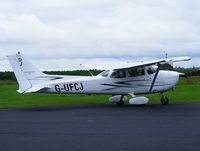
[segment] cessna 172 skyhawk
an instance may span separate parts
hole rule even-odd
[[[129,95],[133,97],[129,101],[130,104],[143,105],[148,102],[148,98],[144,97],[135,97],[136,94],[143,94],[160,93],[162,97],[161,102],[163,105],[168,104],[168,98],[163,95],[163,92],[173,89],[179,80],[179,76],[184,74],[178,72],[172,71],[160,70],[160,65],[163,64],[181,61],[187,61],[191,59],[188,57],[179,57],[159,60],[147,62],[143,62],[136,64],[130,64],[126,66],[122,67],[117,67],[112,69],[106,70],[96,76],[73,76],[69,75],[65,76],[57,75],[48,75],[41,72],[34,66],[19,52],[18,54],[12,55],[7,56],[13,69],[19,85],[18,93],[52,93],[79,94],[103,94],[116,95],[109,98],[109,102],[115,103],[121,106],[128,98],[124,95]]]

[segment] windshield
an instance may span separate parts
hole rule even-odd
[[[108,70],[102,72],[98,75],[105,77],[107,77],[109,75],[110,71]]]

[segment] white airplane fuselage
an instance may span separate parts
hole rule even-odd
[[[106,70],[96,76],[72,76],[68,75],[64,76],[58,75],[49,75],[44,73],[39,70],[28,60],[20,53],[12,55],[7,56],[10,63],[14,71],[17,80],[19,85],[19,89],[17,91],[20,93],[47,93],[70,94],[101,94],[116,95],[109,98],[109,103],[115,103],[121,106],[128,98],[124,95],[129,95],[132,97],[129,101],[129,104],[142,105],[146,104],[150,100],[145,97],[135,97],[135,94],[140,94],[161,93],[161,103],[164,105],[168,104],[168,98],[163,95],[163,92],[167,91],[173,88],[178,82],[180,75],[184,75],[184,74],[173,71],[160,70],[161,65],[163,64],[181,61],[186,61],[190,60],[190,57],[180,57],[164,59],[146,62],[141,62],[137,64],[124,66],[125,67],[118,67]]]
[[[92,76],[52,76],[52,80],[46,82],[47,88],[39,91],[36,93],[49,93],[70,94],[115,94],[126,95],[134,92],[134,94],[144,94],[162,92],[172,89],[178,82],[180,73],[173,71],[160,70],[156,79],[155,83],[151,92],[150,93],[150,88],[152,84],[153,78],[155,77],[155,73],[153,74],[149,74],[145,73],[145,75],[141,76],[132,77],[118,78],[112,78],[108,75],[107,77],[100,76],[102,75]],[[44,82],[44,79],[40,80]],[[51,76],[48,77],[51,78]]]

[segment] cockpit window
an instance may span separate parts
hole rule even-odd
[[[156,69],[152,67],[148,67],[146,71],[147,71],[148,74],[152,74],[156,72]]]
[[[104,72],[100,73],[101,76],[106,77],[108,76],[110,71],[109,70],[105,70],[107,71],[102,71]]]
[[[145,75],[144,69],[140,68],[131,68],[133,69],[128,69],[128,77],[140,76]]]
[[[125,78],[126,76],[126,71],[124,70],[117,70],[113,71],[113,72],[110,77],[113,78]]]

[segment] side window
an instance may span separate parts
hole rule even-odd
[[[128,77],[140,76],[145,75],[144,69],[140,68],[134,68],[136,69],[133,68],[131,69],[129,69],[128,72]]]
[[[126,74],[125,70],[117,70],[113,72],[110,77],[113,78],[125,78],[126,76]]]
[[[137,69],[129,69],[128,72],[128,77],[132,77],[137,76]]]
[[[138,76],[146,75],[145,74],[145,73],[144,69],[138,69]]]
[[[156,70],[152,67],[148,67],[147,69],[147,73],[150,74],[152,74],[156,72]]]

